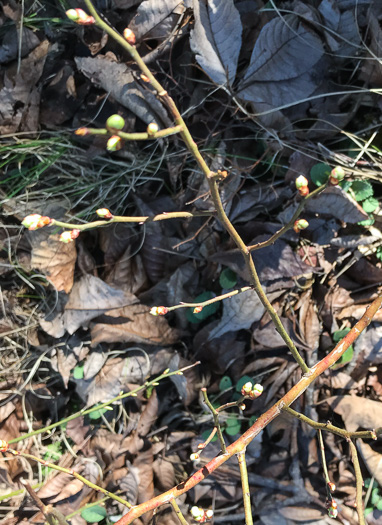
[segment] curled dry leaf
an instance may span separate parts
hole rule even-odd
[[[362,458],[366,465],[371,476],[374,476],[379,485],[382,486],[382,454],[376,451],[367,443],[361,440],[357,440],[356,444]]]
[[[92,325],[91,329],[92,343],[92,347],[102,342],[133,342],[151,344],[164,344],[166,345],[175,343],[178,339],[177,332],[169,326],[167,321],[163,316],[155,317],[150,314],[150,308],[141,304],[132,304],[129,306],[108,311],[98,323]]]
[[[380,402],[362,397],[352,396],[334,396],[325,400],[329,404],[333,411],[340,415],[343,419],[347,430],[351,432],[357,431],[359,428],[371,430],[381,426],[382,416],[382,403]]]
[[[315,198],[309,200],[305,206],[305,210],[315,213],[329,215],[341,221],[353,224],[368,219],[368,216],[359,204],[339,186],[332,186],[334,187],[329,187]]]

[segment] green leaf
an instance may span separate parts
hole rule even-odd
[[[379,511],[382,511],[382,498],[377,502],[376,507]]]
[[[85,509],[81,512],[81,516],[86,522],[91,523],[97,523],[101,521],[107,516],[107,512],[105,508],[98,505],[96,506]]]
[[[370,497],[371,504],[375,506],[381,499],[381,497],[379,493],[379,489],[378,487],[374,487],[371,493],[371,499]]]
[[[250,427],[257,421],[258,417],[254,415],[252,415],[249,420],[248,423],[249,427]]]
[[[104,414],[107,410],[107,408],[101,408],[103,409],[96,410],[93,412],[92,412],[89,414],[88,415],[90,419],[95,420],[100,419],[102,414]]]
[[[371,184],[367,181],[359,180],[357,180],[352,182],[351,188],[354,193],[355,200],[359,202],[364,200],[373,195],[373,189]]]
[[[364,512],[365,516],[366,516],[371,513],[372,513],[374,509],[372,508],[374,507],[367,507]]]
[[[219,282],[220,286],[224,289],[229,289],[234,287],[237,283],[237,277],[236,273],[229,268],[225,268],[221,273],[219,278]]]
[[[362,204],[362,206],[365,212],[368,213],[372,213],[378,208],[379,204],[378,200],[373,197],[368,197]]]
[[[379,246],[376,251],[376,255],[379,260],[382,260],[382,246]]]
[[[73,378],[76,379],[83,379],[84,375],[84,366],[76,366],[73,370]]]
[[[187,309],[186,317],[189,322],[194,323],[199,323],[214,314],[215,314],[219,307],[219,302],[217,302],[203,307],[202,311],[196,314],[192,313],[194,308]],[[195,298],[193,302],[198,303],[206,301],[211,299],[215,297],[214,293],[210,291],[206,291],[201,294]]]
[[[329,178],[331,170],[331,168],[328,164],[322,163],[317,163],[311,168],[310,172],[310,176],[313,183],[317,186],[321,186],[326,183]]]
[[[341,357],[341,358],[330,368],[334,370],[345,364],[349,363],[353,358],[354,352],[353,345],[350,345],[349,347],[344,353]],[[345,328],[347,329],[339,330],[333,333],[332,338],[333,336],[333,341],[337,343],[343,339],[349,332],[351,328]]]
[[[350,328],[345,328],[345,329],[334,332],[332,336],[334,342],[338,342],[342,340],[350,331]]]
[[[235,417],[232,417],[227,419],[226,424],[225,431],[227,435],[233,436],[239,433],[241,428],[241,421],[239,420]]]
[[[241,392],[241,390],[244,384],[248,383],[246,382],[251,382],[253,386],[254,385],[254,381],[251,376],[246,375],[239,379],[236,385],[236,390],[237,392]]]
[[[232,381],[230,377],[228,376],[223,376],[219,384],[219,389],[222,391],[226,390],[232,387]]]
[[[358,222],[357,224],[363,226],[370,226],[374,224],[375,220],[374,218],[371,218],[367,219],[363,221]]]

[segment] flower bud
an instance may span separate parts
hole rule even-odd
[[[328,511],[328,515],[329,517],[334,519],[337,518],[338,514],[338,510],[336,508],[330,507]]]
[[[328,485],[329,490],[332,492],[334,492],[336,490],[336,486],[333,482],[329,482]]]
[[[66,14],[69,19],[76,23],[80,25],[91,25],[95,23],[95,21],[94,17],[89,15],[84,11],[82,9],[76,8],[78,9],[70,9],[66,11]]]
[[[295,221],[293,228],[296,233],[298,233],[302,230],[306,229],[309,225],[308,221],[307,221],[304,219],[300,219]]]
[[[156,316],[162,315],[166,315],[168,311],[168,308],[163,306],[160,306],[156,307],[156,306],[151,308],[150,313],[151,315]]]
[[[198,453],[192,453],[190,456],[190,460],[193,461],[194,461],[198,460],[200,456],[199,455]]]
[[[117,130],[121,130],[123,129],[125,125],[125,121],[123,117],[117,114],[114,114],[109,117],[106,122],[106,127],[111,128]]]
[[[129,44],[133,45],[136,43],[136,39],[135,35],[131,29],[127,28],[125,28],[123,32],[123,36],[125,39]]]
[[[8,442],[4,440],[0,440],[0,452],[5,452],[7,451],[9,447],[9,443]]]
[[[244,396],[246,396],[250,394],[252,390],[252,383],[250,382],[248,382],[244,384],[241,389],[241,394]]]
[[[256,398],[260,396],[263,392],[264,388],[261,384],[255,384],[252,389],[251,396],[252,398]]]
[[[194,314],[200,313],[203,309],[203,307],[202,306],[198,306],[194,308],[193,311]]]
[[[344,179],[345,175],[345,172],[343,168],[339,166],[337,166],[331,171],[330,176],[331,178],[335,179],[339,182],[340,182]]]
[[[74,229],[70,231],[66,231],[62,233],[61,234],[59,240],[64,243],[68,243],[72,242],[79,236],[80,232],[80,230],[76,229]]]
[[[109,210],[105,208],[101,208],[96,210],[96,213],[99,217],[107,219],[112,219],[113,217],[113,216]]]
[[[339,185],[339,181],[340,182],[338,179],[334,178],[331,176],[330,176],[328,181],[331,186],[335,186]]]
[[[150,82],[149,76],[148,78],[145,74],[141,74],[140,77],[142,81],[146,82]]]
[[[78,136],[85,136],[89,134],[89,129],[85,127],[81,127],[83,128],[79,128],[73,133]]]
[[[152,136],[156,134],[158,132],[159,128],[157,124],[153,122],[147,126],[147,131],[148,135]]]
[[[33,215],[26,216],[21,223],[22,225],[30,230],[35,230],[43,227],[50,224],[51,223],[51,219],[50,218],[46,216],[42,216],[38,214],[31,214]]]
[[[244,411],[246,409],[246,405],[243,403],[239,405],[239,409],[242,411]]]
[[[116,135],[111,136],[107,142],[107,144],[106,149],[111,152],[117,151],[121,149],[122,145],[122,142],[120,137]]]
[[[212,519],[212,518],[214,514],[213,510],[211,509],[207,510],[205,513],[206,517],[208,520]]]
[[[308,185],[308,180],[302,175],[300,175],[295,181],[296,188],[299,190],[304,187],[307,187]]]

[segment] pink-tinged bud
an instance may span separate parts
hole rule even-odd
[[[261,384],[255,384],[252,389],[251,396],[252,399],[259,397],[263,392],[264,388]]]
[[[241,394],[244,396],[249,396],[252,390],[252,386],[253,386],[251,382],[248,382],[244,384],[241,389]]]
[[[338,510],[336,508],[330,507],[328,511],[328,515],[329,517],[334,519],[337,518],[338,514]]]
[[[203,307],[202,306],[198,306],[194,308],[193,311],[194,314],[200,313],[203,309]]]
[[[84,11],[82,9],[76,8],[78,9],[70,9],[66,11],[66,14],[69,19],[76,23],[80,25],[91,25],[95,23],[95,21],[94,17],[89,15]]]
[[[199,455],[198,453],[192,453],[190,456],[190,460],[193,461],[194,461],[198,460],[200,456]]]
[[[333,482],[329,482],[328,485],[328,489],[329,487],[330,492],[334,492],[336,490],[336,486]]]
[[[302,197],[306,197],[309,193],[309,189],[306,185],[306,187],[304,187],[298,190],[299,191],[299,195],[304,196]]]
[[[304,187],[306,187],[308,186],[308,182],[307,178],[302,175],[300,175],[295,181],[296,188],[299,190]]]
[[[330,176],[331,178],[335,179],[339,182],[340,182],[344,179],[345,175],[345,172],[343,168],[339,166],[337,166],[331,171]]]
[[[136,43],[136,39],[135,35],[131,29],[127,28],[125,28],[123,32],[123,35],[125,39],[130,45],[134,45]]]
[[[8,442],[4,440],[0,440],[0,452],[6,452],[9,448],[9,444]]]
[[[101,208],[96,210],[96,213],[99,217],[107,219],[112,219],[113,217],[113,216],[109,210],[105,208]]]
[[[112,135],[107,142],[107,146],[106,147],[108,151],[112,152],[120,150],[122,147],[122,142],[120,137],[116,135]]]
[[[109,117],[106,122],[106,126],[113,129],[117,130],[121,130],[123,129],[125,125],[125,121],[123,117],[117,114],[114,114]]]
[[[156,307],[152,307],[150,311],[150,314],[154,316],[165,315],[167,314],[168,310],[168,308],[163,306],[160,306]]]
[[[339,185],[339,180],[330,176],[328,181],[331,186],[335,186]]]
[[[149,76],[148,78],[145,74],[141,74],[140,77],[142,81],[146,82],[150,82]]]
[[[211,509],[207,510],[205,513],[206,517],[208,520],[212,519],[212,518],[214,514],[213,510]]]
[[[81,127],[83,128],[79,128],[73,133],[78,136],[85,136],[89,134],[89,129],[85,127]]]
[[[64,243],[68,243],[73,242],[79,235],[81,230],[75,229],[74,230],[68,231],[61,233],[59,240]]]
[[[307,221],[304,219],[300,219],[295,221],[293,228],[296,233],[298,233],[302,230],[306,229],[309,225],[308,221]]]
[[[377,440],[378,438],[376,433],[373,429],[370,434],[370,436],[373,440]]]
[[[246,405],[243,403],[239,405],[239,409],[242,411],[244,411],[246,409]]]
[[[152,136],[156,134],[158,132],[159,128],[157,124],[155,123],[150,123],[147,127],[147,131],[148,135]]]
[[[50,218],[46,216],[42,216],[38,214],[33,214],[24,218],[21,224],[30,230],[35,230],[43,227],[50,224],[51,223],[51,219]]]

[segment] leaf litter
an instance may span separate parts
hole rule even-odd
[[[239,288],[248,278],[241,257],[220,225],[200,217],[190,220],[108,227],[82,234],[76,244],[58,243],[57,231],[25,232],[19,243],[14,228],[2,237],[1,332],[4,340],[1,355],[0,439],[9,439],[135,388],[169,368],[173,370],[200,360],[201,365],[147,392],[75,420],[41,440],[27,440],[14,446],[77,471],[108,490],[119,491],[134,505],[185,480],[193,471],[220,452],[214,442],[201,453],[200,464],[191,463],[190,454],[212,428],[211,416],[199,402],[200,387],[207,386],[210,397],[218,403],[230,402],[242,377],[264,384],[265,394],[241,413],[229,411],[222,415],[223,432],[228,444],[298,379],[297,368],[253,290],[232,297],[203,319],[190,322],[190,311],[179,309],[164,318],[149,315],[150,307],[192,302],[204,291],[214,296],[226,292],[219,275],[228,268]],[[248,246],[265,241],[289,220],[297,207],[293,181],[300,172],[308,177],[316,164],[329,162],[321,152],[340,149],[348,162],[349,180],[364,178],[380,165],[377,149],[351,152],[354,127],[375,123],[382,106],[373,93],[360,91],[380,87],[380,65],[378,61],[380,7],[371,1],[295,2],[259,11],[254,3],[223,0],[194,1],[120,0],[105,14],[119,27],[128,24],[136,33],[141,54],[148,57],[164,42],[158,60],[149,62],[178,103],[211,166],[231,173],[221,186],[225,210]],[[380,237],[359,222],[373,219],[379,233],[378,212],[368,212],[361,198],[345,188],[333,187],[308,202],[303,214],[311,225],[299,237],[291,232],[267,248],[252,252],[259,276],[290,337],[312,364],[334,347],[336,332],[351,327],[374,297],[381,281],[381,264],[375,251],[366,252],[361,246],[374,247]],[[24,28],[21,51],[15,44],[17,13],[7,5],[0,17],[7,31],[1,35],[3,71],[0,98],[3,133],[59,129],[63,133],[90,122],[100,128],[110,113],[123,114],[134,132],[154,121],[162,127],[173,125],[164,107],[140,78],[135,67],[105,37],[87,27],[73,35],[73,46],[56,45],[48,22],[39,32]],[[285,416],[274,421],[248,448],[250,482],[254,487],[255,523],[333,523],[324,508],[325,494],[315,433],[303,426],[297,442],[297,426]],[[78,142],[88,156],[100,155],[117,170],[124,165],[113,200],[124,199],[121,214],[155,215],[166,211],[212,209],[206,185],[179,143],[164,139],[158,149],[148,144],[131,144],[133,155],[105,156],[103,143]],[[320,377],[295,409],[350,430],[380,427],[382,384],[380,336],[381,313],[354,345],[354,359]],[[42,479],[36,466],[0,459],[1,496],[18,489],[20,476],[43,483],[38,495],[66,514],[98,499],[96,492],[67,474],[45,471]],[[195,502],[209,508],[213,490],[217,520],[235,523],[242,509],[240,477],[233,461],[178,502],[185,515]],[[35,211],[41,191],[43,207],[50,198],[42,176],[30,181],[25,194],[6,195],[9,179],[27,177],[29,164],[22,156],[0,172],[5,211],[1,230],[19,227],[23,208]],[[339,489],[343,518],[354,524],[354,474],[344,441],[325,434],[328,468]],[[101,173],[92,188],[79,198],[67,194],[62,219],[70,221],[84,208],[88,211],[100,194],[110,195]],[[363,476],[373,476],[381,486],[379,446],[358,440]],[[44,517],[31,509],[31,500],[14,499],[5,514],[14,523],[43,523]],[[110,500],[105,506],[109,516],[120,516],[127,509]],[[162,508],[157,523],[176,523],[173,512]],[[68,42],[65,28],[54,29],[58,43]],[[377,184],[368,198],[381,199]],[[60,183],[69,173],[57,171]],[[220,390],[222,378],[232,387]],[[20,72],[14,65],[20,51]],[[355,140],[370,138],[361,131]],[[77,515],[72,523],[86,523]],[[342,138],[338,128],[347,128]]]

